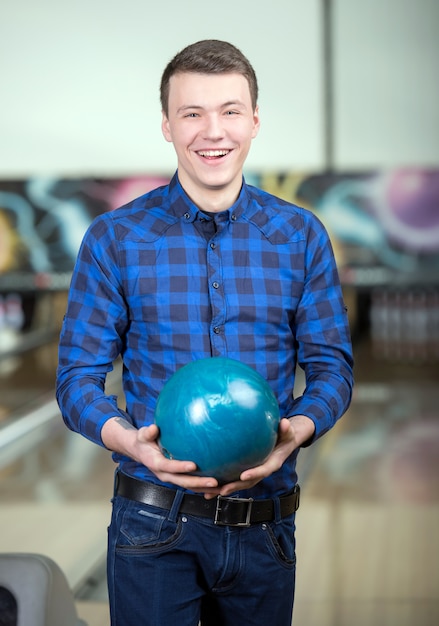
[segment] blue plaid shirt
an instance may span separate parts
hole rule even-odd
[[[307,415],[315,422],[315,440],[330,429],[350,405],[352,386],[352,354],[347,317],[331,245],[324,227],[312,213],[244,183],[238,199],[229,210],[210,216],[200,211],[186,195],[175,175],[170,184],[148,193],[121,208],[98,217],[89,228],[83,240],[72,279],[68,305],[60,338],[57,397],[66,426],[102,446],[101,429],[107,419],[120,414],[137,427],[153,423],[155,403],[163,385],[177,369],[192,360],[214,356],[226,356],[249,364],[269,382],[277,398],[282,416]],[[242,496],[268,497],[287,492],[296,482],[296,451],[278,472]],[[123,360],[123,386],[127,411],[118,408],[116,397],[105,395],[104,382],[114,360],[121,355]],[[158,483],[158,479],[145,467],[115,453],[114,458],[125,473]],[[292,397],[297,362],[306,373],[306,392],[299,398]]]

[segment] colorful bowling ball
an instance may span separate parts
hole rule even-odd
[[[377,209],[378,215],[390,240],[400,246],[406,251],[416,253],[431,253],[436,254],[439,250],[439,175],[437,170],[407,168],[388,172],[382,175],[380,182],[381,193],[378,199]]]
[[[196,462],[197,468],[196,475],[212,476],[222,483],[236,480],[244,470],[261,464],[268,456],[275,446],[280,418],[278,403],[270,386],[260,374],[250,367],[238,361],[222,357],[214,357],[191,362],[180,369],[166,382],[158,398],[155,413],[155,421],[160,430],[159,445],[164,455],[169,458]]]

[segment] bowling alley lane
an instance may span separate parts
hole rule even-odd
[[[403,360],[382,362],[373,358],[370,344],[356,344],[356,386],[352,406],[335,428],[320,442],[303,486],[301,506],[297,518],[297,580],[295,613],[293,624],[311,626],[413,626],[433,626],[439,623],[439,383],[437,365],[405,364]],[[301,461],[306,466],[306,450]]]
[[[61,419],[54,395],[55,373],[57,358],[59,325],[54,324],[53,317],[47,325],[36,319],[22,333],[1,331],[0,341],[0,552],[37,552],[52,558],[62,569],[73,592],[77,595],[86,586],[94,573],[102,570],[106,547],[106,527],[108,523],[113,471],[113,464],[108,453],[66,429]],[[108,624],[108,610],[105,602],[93,607],[91,603],[81,609],[84,618],[93,617],[88,626]],[[108,387],[110,393],[119,393],[120,385],[117,381],[120,371],[116,363],[114,376],[110,376]],[[44,303],[40,312],[46,321],[48,307]],[[47,298],[50,308],[55,306],[54,298]],[[66,306],[64,296],[60,307]],[[59,322],[63,315],[55,315]]]

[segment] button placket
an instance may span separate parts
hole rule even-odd
[[[209,294],[212,314],[211,327],[211,345],[213,354],[223,354],[223,349],[224,335],[222,331],[225,319],[225,302],[222,279],[222,261],[220,253],[220,246],[217,241],[211,240],[208,245],[207,254],[208,281],[209,283]]]

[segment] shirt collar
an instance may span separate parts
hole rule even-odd
[[[169,184],[170,195],[172,210],[176,217],[188,222],[192,222],[198,219],[206,219],[206,214],[201,211],[190,199],[181,185],[178,176],[177,171],[172,178]],[[231,221],[236,221],[244,212],[249,203],[247,186],[244,179],[244,177],[240,193],[234,204],[228,209],[218,214],[221,215],[221,222],[228,218]]]

